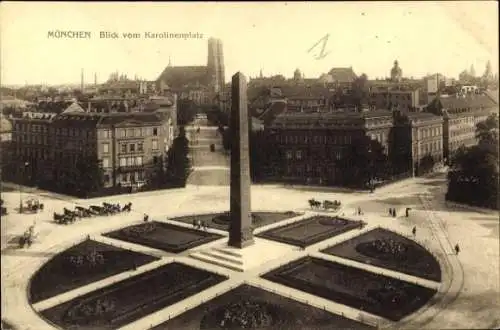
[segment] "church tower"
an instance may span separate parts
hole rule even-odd
[[[207,72],[210,84],[210,85],[215,93],[223,92],[225,83],[225,72],[223,51],[222,40],[214,38],[210,38],[208,41],[208,49]]]
[[[396,82],[400,82],[402,78],[402,69],[400,68],[397,60],[394,61],[394,66],[391,70],[391,81]]]

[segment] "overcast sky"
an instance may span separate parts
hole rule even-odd
[[[456,77],[461,71],[474,65],[477,73],[482,74],[487,60],[491,61],[494,73],[498,71],[498,6],[495,1],[451,2],[350,2],[325,3],[321,2],[299,3],[136,3],[1,3],[0,13],[1,84],[79,83],[81,67],[85,70],[85,82],[93,83],[95,71],[100,82],[106,80],[111,72],[118,70],[133,78],[136,74],[148,80],[156,79],[167,64],[170,55],[173,65],[206,65],[208,36],[219,37],[223,40],[227,81],[236,70],[255,77],[262,68],[264,75],[282,74],[290,78],[297,67],[308,77],[316,77],[334,67],[352,67],[356,73],[365,73],[371,78],[388,76],[394,60],[398,60],[405,76],[419,77],[428,73],[440,72],[446,75]],[[98,38],[99,31],[119,32],[148,32],[202,33],[203,39],[163,39],[107,40]],[[47,32],[56,30],[65,31],[92,31],[92,39],[50,39]],[[321,43],[308,54],[308,49],[329,33],[325,49],[329,54],[321,59],[314,59],[321,51]]]

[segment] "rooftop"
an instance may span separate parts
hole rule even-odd
[[[333,121],[335,122],[342,121],[343,119],[351,121],[356,120],[361,123],[364,119],[371,118],[389,117],[392,118],[392,112],[388,110],[374,110],[372,111],[361,112],[349,111],[323,112],[299,113],[292,113],[286,112],[276,117],[274,124],[280,125],[293,124],[318,124],[320,125],[329,123]]]
[[[442,108],[448,110],[470,108],[474,109],[481,108],[486,108],[493,107],[496,105],[493,99],[486,95],[474,94],[473,95],[457,96],[453,96],[436,98],[433,102],[437,102],[441,104]]]
[[[168,85],[173,88],[180,88],[186,85],[194,84],[195,83],[204,84],[208,83],[208,74],[206,66],[167,66],[163,71],[158,78],[158,81],[163,81]]]
[[[332,78],[334,82],[345,82],[350,83],[354,81],[357,77],[352,68],[353,67],[348,67],[350,68],[332,68],[328,73]]]

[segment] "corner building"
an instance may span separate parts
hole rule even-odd
[[[344,155],[348,152],[351,145],[354,141],[367,135],[380,143],[387,154],[390,152],[389,138],[393,124],[393,113],[384,109],[364,112],[346,112],[310,113],[285,113],[278,115],[269,128],[274,148],[270,169],[274,171],[270,176],[280,181],[288,182],[333,185],[343,185],[343,169],[340,165]]]
[[[28,163],[28,172],[21,172],[17,175],[27,177],[35,181],[42,181],[63,180],[65,176],[72,175],[72,169],[78,158],[91,156],[95,156],[100,161],[104,174],[104,187],[136,187],[145,183],[149,172],[166,153],[174,140],[175,125],[169,113],[156,113],[64,113],[60,115],[32,114],[14,120],[13,140],[16,146],[15,160],[20,164]]]

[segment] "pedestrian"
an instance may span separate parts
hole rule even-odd
[[[149,218],[150,217],[146,214],[144,214],[144,222],[147,222]]]
[[[413,237],[414,236],[416,236],[416,227],[414,226],[412,230]]]
[[[393,216],[393,209],[391,208],[389,208],[389,215],[392,216]]]
[[[455,245],[455,251],[456,255],[458,255],[460,251],[460,249],[458,243]]]
[[[396,210],[397,209],[393,208],[393,217],[396,217],[397,215]]]
[[[362,211],[360,207],[358,207],[358,215],[361,215],[362,213]]]
[[[408,217],[409,217],[409,211],[412,209],[407,207],[405,213],[406,213],[405,216]]]
[[[90,235],[87,235],[87,240],[90,240]]]
[[[193,219],[192,224],[194,229],[195,227],[196,229],[196,219]]]

